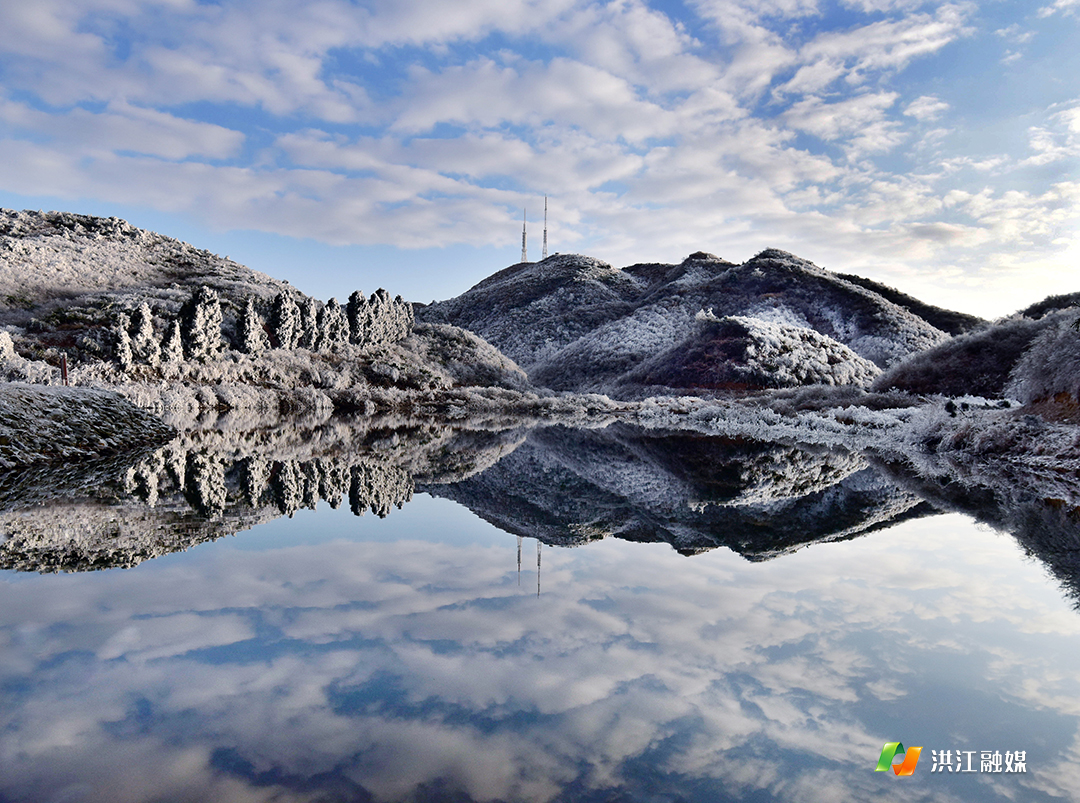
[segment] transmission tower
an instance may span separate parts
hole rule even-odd
[[[546,259],[548,256],[548,237],[547,226],[548,200],[545,194],[544,205],[544,223],[543,236],[542,255],[542,259]]]
[[[528,261],[526,239],[526,210],[523,208],[523,218],[522,241],[522,245],[521,262],[524,263]]]

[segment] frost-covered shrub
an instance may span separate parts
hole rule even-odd
[[[290,296],[284,293],[280,293],[275,297],[271,311],[270,326],[279,348],[292,350],[297,346],[301,335],[302,326],[299,309]]]
[[[771,377],[775,387],[811,384],[840,385],[866,385],[881,372],[876,365],[840,343],[812,329],[790,326],[747,317],[735,316],[728,319],[747,328],[750,339],[746,352],[748,368]]]
[[[132,316],[131,323],[131,342],[130,346],[133,358],[137,362],[144,363],[156,368],[160,365],[161,351],[160,346],[154,332],[152,313],[148,305],[145,301],[137,307]]]
[[[1025,318],[1010,318],[980,330],[953,338],[940,345],[914,355],[888,370],[875,381],[872,388],[879,391],[896,389],[918,394],[939,394],[953,396],[968,394],[992,398],[1005,394],[1010,372],[1028,347],[1047,325],[1045,321],[1036,321]]]
[[[206,361],[216,358],[222,349],[222,315],[219,296],[215,291],[205,286],[198,286],[191,299],[182,308],[180,314],[181,331],[185,354],[190,359]]]
[[[1080,334],[1075,326],[1079,319],[1074,311],[1061,311],[1047,316],[1039,322],[1048,322],[1043,331],[1016,363],[1010,376],[1007,392],[1024,403],[1050,398],[1066,392],[1074,399],[1080,399]]]
[[[679,344],[647,360],[639,368],[627,373],[623,380],[624,393],[636,386],[718,390],[746,390],[816,384],[833,385],[866,385],[879,373],[878,367],[842,344],[812,329],[739,316],[718,318],[708,311],[696,315],[695,330]]]
[[[132,345],[129,333],[130,317],[125,313],[119,313],[117,317],[112,331],[113,345],[113,356],[114,360],[121,370],[127,371],[132,367],[133,361]]]
[[[264,330],[262,318],[255,309],[254,298],[248,297],[238,327],[239,350],[250,355],[262,353],[270,346]]]
[[[13,342],[9,333],[5,331],[0,331],[0,360],[7,360],[14,359],[16,355],[14,348]]]

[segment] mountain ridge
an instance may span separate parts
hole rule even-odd
[[[420,319],[456,324],[488,340],[524,369],[532,382],[557,391],[596,392],[631,398],[640,390],[628,375],[638,365],[699,335],[701,311],[720,319],[742,316],[814,331],[883,369],[948,340],[954,333],[974,330],[985,324],[981,319],[932,306],[871,280],[831,272],[780,249],[765,249],[743,264],[736,264],[705,252],[695,252],[678,264],[639,263],[620,269],[598,259],[580,255],[557,255],[535,263],[520,263],[492,274],[459,296],[418,309]],[[758,348],[752,336],[745,347]],[[839,351],[821,341],[824,350]],[[827,364],[835,354],[822,357]]]

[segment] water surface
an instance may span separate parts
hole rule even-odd
[[[753,563],[724,547],[686,557],[668,545],[604,538],[576,547],[552,547],[503,532],[452,501],[419,494],[385,520],[323,505],[126,569],[54,575],[8,572],[0,574],[0,683],[2,706],[0,799],[7,801],[670,801],[1055,800],[1080,798],[1076,756],[1080,718],[1080,616],[1040,563],[1025,556],[1014,540],[955,514],[913,519],[839,543],[822,543]],[[931,750],[979,751],[1025,752],[1026,773],[932,772]],[[872,771],[887,740],[925,748],[914,776]]]

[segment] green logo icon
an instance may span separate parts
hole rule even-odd
[[[912,747],[906,750],[900,742],[884,743],[875,771],[879,772],[886,771],[891,768],[897,776],[912,776],[918,762],[923,747]],[[894,764],[895,756],[904,756],[901,764]]]

